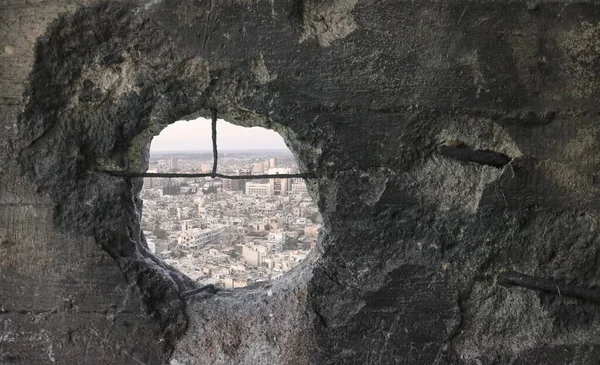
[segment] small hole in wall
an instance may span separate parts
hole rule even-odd
[[[236,288],[276,279],[302,262],[316,242],[322,219],[317,207],[308,193],[305,181],[299,178],[231,179],[204,177],[186,177],[176,178],[146,177],[140,195],[143,200],[142,227],[150,250],[163,260],[202,285],[212,284],[225,288]],[[298,173],[298,164],[280,135],[273,131],[258,127],[246,128],[218,120],[217,124],[218,172],[228,175],[291,174]],[[192,121],[179,121],[168,126],[152,140],[148,172],[209,173],[213,170],[213,158],[210,120],[200,118]]]

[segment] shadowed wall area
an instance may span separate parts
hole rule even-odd
[[[382,364],[597,364],[600,358],[600,235],[600,122],[600,4],[565,1],[437,1],[347,0],[86,2],[13,0],[0,4],[0,364]],[[140,227],[141,179],[110,175],[102,171],[145,172],[150,139],[175,120],[210,117],[213,111],[231,123],[272,128],[282,135],[304,171],[316,175],[307,182],[325,220],[317,247],[303,264],[278,281],[239,289],[183,295],[197,289],[197,284],[150,254]]]

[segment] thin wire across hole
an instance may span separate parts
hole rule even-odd
[[[277,178],[315,178],[317,175],[310,173],[286,174],[272,174],[250,175],[236,176],[238,175],[228,175],[217,173],[218,161],[217,134],[217,129],[216,125],[217,121],[217,111],[212,108],[211,113],[212,150],[213,148],[213,165],[211,173],[159,173],[137,172],[133,172],[109,170],[98,170],[99,172],[103,172],[114,176],[131,178],[150,177],[177,178],[195,178],[206,177],[228,179],[240,179],[247,180],[254,179]]]

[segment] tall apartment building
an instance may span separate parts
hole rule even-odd
[[[157,184],[156,178],[150,177],[147,177],[143,178],[143,189],[149,189],[157,187],[162,187],[162,184]],[[156,169],[148,169],[147,172],[150,173],[155,173],[159,171]]]
[[[252,174],[251,170],[247,169],[249,170],[238,170],[236,171],[236,175],[241,176],[249,176]],[[239,190],[245,192],[245,188],[247,180],[245,179],[236,180],[239,182]]]
[[[246,180],[244,179],[223,179],[222,182],[222,186],[224,191],[245,191]],[[251,175],[249,170],[237,170],[235,173],[236,176],[247,176]]]
[[[239,191],[240,189],[240,180],[230,179],[223,179],[222,182],[222,187],[224,191]]]
[[[272,185],[273,195],[286,195],[288,191],[288,178],[271,178],[268,183]],[[276,174],[290,174],[290,170],[287,168],[270,168],[267,173],[271,175]]]
[[[178,168],[178,158],[174,157],[171,157],[170,160],[170,169],[173,170],[177,170]]]

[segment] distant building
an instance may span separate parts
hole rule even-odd
[[[242,249],[242,255],[243,259],[247,264],[251,266],[258,267],[262,265],[264,260],[264,254],[258,250],[255,249],[244,245]]]
[[[282,250],[284,246],[286,241],[286,237],[285,234],[281,233],[270,233],[268,237],[267,241],[269,244],[277,246]]]
[[[252,175],[259,175],[264,173],[264,165],[261,163],[256,163],[253,168],[252,171]]]
[[[188,249],[199,248],[207,244],[212,243],[218,243],[225,228],[207,229],[190,228],[187,226],[182,226],[182,230],[178,238],[178,244],[179,248]]]
[[[252,222],[248,224],[248,227],[256,231],[266,231],[270,226],[268,222]]]
[[[269,197],[273,195],[273,192],[272,185],[268,183],[253,183],[247,182],[245,186],[245,191],[246,195],[254,195],[258,196]]]
[[[237,170],[236,173],[236,175],[241,176],[248,176],[252,175],[251,171],[249,170]],[[245,192],[245,188],[247,180],[245,179],[236,180],[239,182],[239,190]]]
[[[313,225],[311,226],[305,226],[304,229],[304,233],[306,236],[313,237],[317,237],[320,227],[320,225]]]
[[[212,172],[212,165],[208,164],[201,164],[201,172],[204,173],[208,173]]]
[[[205,229],[198,232],[196,238],[196,247],[200,247],[210,243],[218,243],[225,228],[218,228],[216,229]]]
[[[297,177],[292,179],[292,183],[290,188],[292,194],[304,194],[308,193],[308,191],[306,187],[306,181],[302,178]]]
[[[163,190],[163,195],[167,195],[176,196],[181,194],[181,188],[179,184],[171,184],[169,181],[166,186],[163,187],[162,192]]]
[[[288,190],[288,178],[271,178],[268,183],[272,185],[273,195],[286,195]],[[290,174],[290,170],[287,168],[271,168],[267,171],[269,175],[280,174]]]
[[[149,189],[153,188],[154,184],[153,183],[153,178],[151,177],[145,177],[147,178],[143,178],[143,189]]]
[[[222,183],[222,187],[224,191],[239,191],[240,189],[240,180],[232,179],[223,179]]]
[[[245,191],[246,180],[244,179],[223,179],[222,182],[222,187],[224,191]],[[235,176],[249,176],[250,174],[251,173],[247,170],[238,170],[235,172]]]
[[[143,178],[143,189],[147,189],[163,187],[161,186],[163,185],[157,184],[156,178],[150,177],[145,177],[147,178]],[[148,169],[147,172],[150,173],[154,173],[158,172],[157,169]]]
[[[306,183],[301,179],[299,179],[303,181],[299,182],[292,182],[291,187],[291,194],[304,194],[308,193]]]
[[[188,249],[195,246],[195,240],[198,229],[192,228],[188,221],[182,222],[181,231],[177,239],[177,246],[180,248]]]
[[[180,185],[180,193],[185,195],[186,194],[190,195],[196,193],[198,189],[197,186],[184,186]]]
[[[193,229],[193,227],[190,221],[188,220],[183,220],[181,224],[181,231],[189,231]]]
[[[153,177],[152,180],[152,188],[156,189],[161,188],[162,188],[167,185],[170,181],[171,180],[167,178],[163,178]]]
[[[174,157],[171,157],[170,160],[170,166],[171,170],[177,170],[178,168],[178,158]]]
[[[277,167],[277,158],[275,157],[271,157],[273,158],[270,158],[269,162],[269,166],[270,168],[274,168]]]
[[[270,179],[269,183],[272,187],[273,193],[275,195],[286,195],[287,193],[287,179],[283,178],[273,178],[275,179]]]
[[[198,215],[200,219],[206,219],[207,215],[207,211],[206,207],[205,207],[203,202],[201,201],[198,205]]]
[[[248,284],[246,280],[236,280],[232,278],[228,277],[224,277],[226,278],[221,278],[220,283],[226,288],[237,288],[244,287]]]

